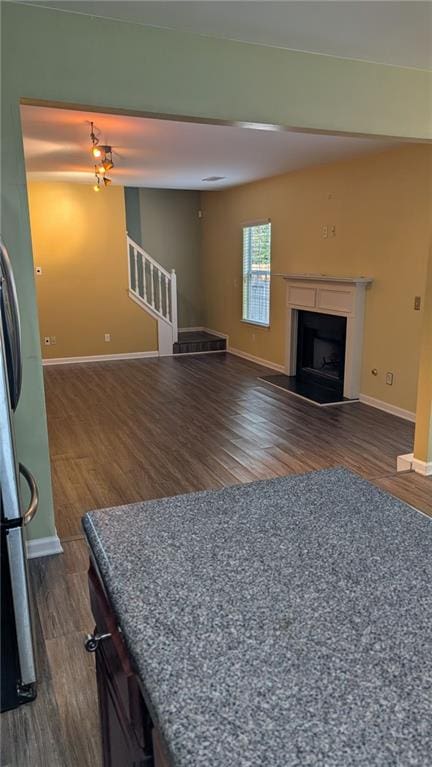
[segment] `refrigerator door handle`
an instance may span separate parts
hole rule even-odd
[[[37,484],[35,478],[27,467],[21,463],[19,465],[19,470],[21,474],[25,479],[29,487],[31,494],[30,504],[27,510],[23,515],[23,524],[26,525],[30,523],[34,517],[38,509],[39,499],[39,494]]]
[[[8,252],[0,235],[0,261],[1,267],[0,271],[4,273],[3,278],[7,283],[8,294],[10,303],[11,320],[12,324],[11,352],[13,358],[12,363],[14,367],[14,380],[10,394],[12,410],[15,411],[19,401],[22,385],[22,356],[21,329],[19,308],[17,294],[16,285]]]
[[[17,643],[20,665],[19,695],[26,694],[31,691],[30,685],[34,685],[36,678],[31,622],[30,603],[28,589],[25,549],[23,538],[23,532],[21,527],[14,527],[7,531],[7,543],[13,604],[15,619]]]

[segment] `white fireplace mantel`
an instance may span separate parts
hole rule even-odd
[[[353,399],[359,398],[362,355],[365,298],[366,287],[372,282],[372,278],[360,277],[333,276],[321,274],[279,274],[286,282],[286,301],[287,317],[286,340],[286,362],[285,366],[287,375],[296,376],[298,321],[298,311],[306,311],[347,317],[344,383],[344,398]]]
[[[306,273],[302,274],[294,273],[272,273],[272,276],[278,276],[291,281],[304,281],[327,282],[362,284],[366,285],[372,282],[373,278],[362,276],[357,277],[345,276],[334,276],[323,274],[310,274]]]

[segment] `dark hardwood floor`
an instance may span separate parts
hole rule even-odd
[[[35,701],[1,715],[1,767],[101,767],[101,754],[95,673],[93,656],[85,652],[83,642],[84,634],[93,629],[94,622],[90,611],[87,586],[88,559],[84,539],[64,543],[64,554],[30,561],[31,584],[34,601],[33,618],[38,676],[38,695]]]
[[[257,379],[268,370],[228,354],[194,356],[44,368],[57,528],[61,539],[81,534],[80,518],[86,510],[193,491],[330,466],[344,465],[432,514],[432,500],[426,496],[428,481],[412,474],[408,483],[395,476],[396,455],[412,451],[413,424],[359,403],[352,403],[332,408],[318,408]]]
[[[45,368],[45,379],[57,529],[63,540],[65,554],[29,562],[35,602],[35,624],[40,683],[37,701],[2,716],[2,767],[100,767],[100,749],[93,658],[83,650],[83,634],[94,627],[88,604],[86,577],[87,559],[85,543],[81,538],[80,518],[86,510],[338,465],[346,466],[427,513],[432,514],[432,480],[412,474],[395,475],[396,455],[412,451],[413,424],[357,403],[322,409],[257,380],[269,370],[227,354],[54,367]]]

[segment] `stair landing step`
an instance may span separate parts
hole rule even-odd
[[[226,351],[226,339],[222,337],[202,331],[178,332],[178,342],[173,345],[173,354],[190,353],[208,351]]]

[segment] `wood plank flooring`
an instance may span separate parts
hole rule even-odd
[[[84,539],[64,543],[64,554],[30,561],[31,584],[34,604],[33,617],[38,675],[38,696],[34,702],[1,715],[1,767],[101,767],[101,755],[94,661],[94,656],[85,652],[83,645],[84,634],[93,629],[94,622],[90,612],[87,589],[87,552]]]
[[[358,403],[326,408],[319,408],[257,380],[265,369],[230,354],[46,367],[45,380],[57,528],[61,538],[81,535],[80,518],[86,510],[198,490],[342,464],[432,514],[432,502],[420,477],[412,475],[408,483],[395,478],[396,455],[412,451],[413,424]]]
[[[57,529],[64,542],[65,555],[30,561],[35,607],[35,628],[40,681],[37,701],[2,716],[2,767],[100,767],[100,748],[93,657],[83,651],[83,634],[94,627],[88,604],[86,577],[87,557],[85,544],[81,537],[80,517],[86,510],[338,465],[346,466],[432,516],[432,480],[412,474],[395,475],[396,455],[412,451],[413,425],[359,403],[321,409],[257,380],[267,370],[228,354],[44,368]]]

